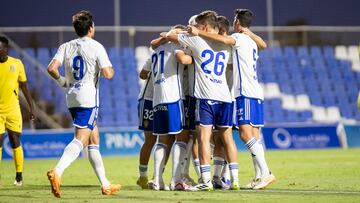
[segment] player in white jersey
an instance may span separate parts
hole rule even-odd
[[[195,65],[195,76],[194,95],[197,99],[196,114],[198,133],[198,137],[201,168],[201,183],[194,187],[193,190],[213,190],[210,174],[210,139],[213,126],[218,126],[221,137],[226,146],[226,153],[232,167],[231,173],[233,190],[238,188],[238,173],[237,152],[232,135],[231,126],[232,128],[232,104],[231,95],[226,80],[225,71],[230,58],[231,51],[231,47],[205,40],[197,36],[192,36],[185,34],[175,34],[171,32],[167,34],[168,40],[178,42],[182,45],[187,47],[191,50]],[[211,11],[206,11],[198,15],[196,19],[197,25],[200,29],[213,33],[218,33],[216,18],[216,13]]]
[[[160,188],[160,183],[163,182],[161,171],[164,165],[165,159],[165,152],[170,138],[176,136],[176,142],[174,143],[173,156],[173,170],[171,183],[170,185],[172,190],[185,190],[189,187],[182,181],[181,173],[182,171],[181,162],[183,161],[186,150],[186,145],[188,141],[188,136],[182,133],[184,125],[184,112],[182,98],[183,98],[182,87],[182,82],[184,67],[177,62],[176,55],[179,52],[183,52],[179,45],[170,42],[166,42],[154,49],[154,53],[152,56],[152,70],[149,69],[148,72],[152,72],[154,88],[153,102],[154,118],[154,134],[159,136],[154,155],[154,189]],[[178,25],[172,29],[185,29],[185,27]]]
[[[153,135],[153,101],[152,103],[153,97],[153,82],[152,77],[147,74],[143,74],[144,71],[141,71],[140,78],[147,81],[143,85],[140,91],[138,99],[138,108],[139,130],[144,130],[144,137],[145,135],[144,143],[141,148],[139,158],[139,177],[136,183],[143,189],[148,189],[148,177],[147,173],[148,169],[148,164],[151,153],[153,147],[156,142],[156,136]],[[145,63],[143,69],[150,69],[145,66],[151,67],[151,57]]]
[[[255,189],[264,189],[270,184],[275,181],[275,176],[270,172],[265,159],[263,147],[259,140],[259,128],[264,125],[263,118],[263,91],[257,79],[256,64],[258,57],[258,46],[260,45],[254,42],[259,39],[255,36],[249,37],[254,34],[249,29],[253,15],[251,11],[247,9],[237,9],[235,12],[235,16],[233,25],[236,32],[231,37],[227,36],[214,35],[193,29],[192,33],[212,39],[219,42],[233,46],[234,80],[234,93],[236,100],[236,108],[237,124],[239,128],[240,137],[246,145],[252,154],[255,171],[256,172],[254,180],[245,187]],[[267,46],[264,41],[260,47],[263,48]]]
[[[88,146],[89,160],[102,186],[102,194],[109,195],[121,189],[121,185],[117,184],[111,184],[106,177],[103,163],[101,155],[99,151],[99,132],[96,123],[99,104],[98,98],[99,80],[100,75],[107,79],[112,79],[114,72],[112,65],[104,48],[101,44],[93,39],[95,32],[95,28],[90,11],[81,11],[76,14],[72,18],[75,31],[79,38],[61,45],[48,67],[48,72],[58,83],[62,87],[66,89],[66,93],[67,105],[72,116],[75,129],[75,133],[73,141],[67,145],[61,158],[53,170],[48,171],[47,175],[51,185],[51,190],[55,197],[61,198],[60,187],[61,177],[64,170],[77,158],[84,147]],[[63,65],[65,66],[65,77],[61,76],[58,69]]]

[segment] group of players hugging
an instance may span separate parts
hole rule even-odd
[[[228,36],[230,24],[226,18],[213,11],[205,11],[190,18],[188,26],[176,25],[168,32],[161,33],[159,37],[151,42],[153,53],[144,65],[139,77],[145,81],[138,100],[139,128],[144,131],[145,141],[140,151],[139,170],[140,176],[136,183],[143,189],[166,190],[209,191],[214,189],[227,189],[236,190],[240,189],[238,178],[237,148],[234,142],[232,130],[237,128],[241,139],[250,151],[256,176],[243,188],[254,189],[264,189],[276,180],[268,167],[264,155],[264,149],[259,137],[259,129],[263,124],[263,91],[257,79],[256,63],[258,58],[258,50],[266,48],[266,42],[249,30],[254,15],[247,9],[236,9],[233,24],[235,33]],[[71,114],[75,131],[73,140],[66,146],[62,155],[55,167],[46,173],[54,196],[61,198],[61,179],[64,172],[79,156],[81,151],[87,147],[89,160],[101,185],[102,195],[110,195],[119,191],[122,185],[112,183],[107,179],[99,145],[99,130],[96,122],[99,108],[99,82],[100,76],[107,80],[113,78],[115,72],[104,47],[94,39],[95,27],[92,14],[88,11],[81,11],[72,16],[72,23],[78,38],[62,44],[48,66],[48,73],[66,92],[67,106]],[[164,183],[163,173],[172,148],[172,176],[169,187]],[[153,180],[149,181],[147,172],[149,159],[154,146],[154,171]],[[197,184],[189,175],[189,162],[192,156],[198,177]],[[61,75],[58,69],[65,65],[65,76]],[[212,158],[214,169],[212,178],[210,166]]]
[[[249,183],[241,188],[254,189],[265,189],[275,181],[275,176],[270,171],[265,159],[264,149],[259,136],[259,128],[264,125],[263,116],[263,91],[257,79],[256,63],[258,59],[258,51],[267,47],[266,43],[249,29],[254,15],[249,9],[236,9],[233,22],[234,34],[229,35],[230,24],[226,17],[219,15],[215,12],[207,10],[191,17],[187,26],[179,25],[174,26],[169,32],[160,33],[160,37],[151,41],[152,52],[150,57],[145,63],[140,73],[140,78],[145,80],[138,98],[139,129],[144,130],[145,140],[140,152],[139,165],[139,176],[137,183],[142,189],[165,190],[210,191],[214,189],[225,189],[236,190],[240,189],[238,178],[238,169],[237,148],[234,141],[232,130],[238,130],[241,139],[250,151],[254,167],[255,176]],[[172,155],[172,174],[170,185],[164,184],[163,173],[171,153]],[[154,172],[152,181],[148,179],[148,162],[154,146]],[[198,177],[198,183],[189,176],[189,164],[191,157]],[[210,161],[213,160],[213,176],[211,177]]]

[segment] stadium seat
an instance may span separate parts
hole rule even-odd
[[[310,109],[311,107],[310,101],[309,97],[305,94],[301,94],[296,96],[296,109],[301,111]]]
[[[313,107],[312,110],[313,116],[313,120],[319,122],[323,122],[327,120],[326,115],[327,117],[326,110],[324,107]]]
[[[338,59],[348,59],[348,54],[346,46],[342,45],[339,45],[335,47],[335,57]]]
[[[322,57],[323,55],[320,47],[318,46],[311,46],[310,49],[310,56],[316,60],[318,58]]]
[[[332,106],[334,107],[330,107],[326,109],[326,113],[327,115],[326,117],[328,122],[336,122],[340,120],[341,118],[340,112],[338,107]]]

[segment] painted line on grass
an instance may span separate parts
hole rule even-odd
[[[277,189],[271,189],[267,190],[261,190],[261,192],[271,193],[290,193],[315,194],[330,194],[336,195],[340,194],[347,195],[360,195],[360,191],[343,191],[325,190],[295,190]],[[242,192],[260,192],[259,190],[239,190]]]

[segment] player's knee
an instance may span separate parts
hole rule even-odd
[[[20,146],[21,144],[20,139],[20,135],[14,134],[9,134],[9,138],[10,144],[12,148],[16,148]]]

